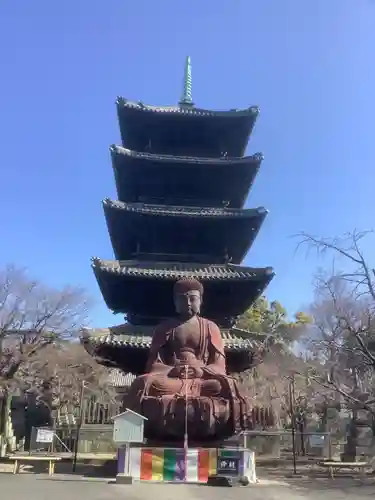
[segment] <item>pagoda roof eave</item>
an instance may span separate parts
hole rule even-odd
[[[135,375],[139,375],[144,373],[149,350],[152,340],[153,327],[139,327],[129,324],[126,324],[114,327],[97,329],[85,329],[82,333],[81,342],[88,353],[96,358],[98,362],[104,365],[119,368],[125,372],[129,372]],[[227,367],[229,374],[248,369],[253,365],[253,354],[261,349],[263,343],[262,339],[247,335],[242,336],[240,331],[236,329],[226,329],[221,331],[227,360]]]
[[[273,267],[257,268],[247,267],[233,264],[217,265],[212,266],[208,265],[200,264],[157,262],[124,261],[112,260],[106,260],[95,257],[91,258],[94,271],[103,271],[124,276],[139,277],[149,279],[153,279],[157,278],[170,281],[186,278],[193,278],[210,281],[213,280],[219,280],[240,281],[257,279],[262,276],[271,280],[274,275]]]
[[[149,349],[152,341],[152,332],[150,331],[144,335],[132,335],[131,333],[115,334],[111,333],[111,328],[106,329],[99,329],[102,335],[89,335],[81,339],[83,344],[88,343],[95,345],[104,344],[121,347],[131,347],[143,349]],[[256,339],[248,338],[243,338],[228,330],[222,331],[222,336],[226,350],[251,350],[260,342]]]
[[[127,203],[105,199],[103,205],[108,230],[116,259],[132,260],[130,259],[150,260],[153,253],[157,260],[172,260],[196,262],[208,262],[222,264],[229,262],[235,264],[240,264],[257,236],[268,213],[266,209],[262,207],[255,209],[232,209],[212,207],[197,207],[135,203]],[[200,238],[192,237],[189,229],[191,224],[195,224],[196,234],[200,234]],[[178,246],[171,235],[180,234]],[[136,244],[142,240],[142,250]],[[149,232],[150,224],[155,229]],[[145,239],[144,234],[148,235]]]
[[[168,163],[179,164],[183,166],[187,164],[194,164],[215,166],[216,165],[226,165],[230,166],[235,165],[244,165],[248,164],[255,165],[260,165],[264,158],[263,154],[259,152],[252,155],[240,157],[221,157],[217,158],[167,155],[143,152],[139,152],[116,145],[110,145],[110,151],[114,165],[116,162],[116,157],[118,156],[131,159],[150,161],[154,162],[157,161]]]
[[[268,212],[267,208],[259,207],[251,209],[236,209],[204,207],[194,207],[167,205],[148,204],[140,203],[127,203],[120,201],[107,198],[103,202],[104,208],[108,207],[110,209],[118,210],[124,212],[133,212],[141,214],[146,214],[159,216],[178,217],[216,218],[241,218],[248,219],[259,218],[264,219]]]
[[[222,327],[233,324],[238,316],[244,313],[264,291],[274,276],[273,268],[252,268],[231,264],[209,264],[185,263],[158,261],[106,261],[95,258],[92,265],[97,282],[108,308],[115,313],[126,314],[131,321],[137,323],[139,317],[146,317],[153,318],[152,324],[157,324],[161,318],[171,317],[175,314],[172,299],[174,283],[179,279],[188,278],[198,279],[203,285],[205,290],[202,311],[203,315],[217,323]]]
[[[125,342],[126,345],[144,347],[148,347],[154,332],[156,326],[148,325],[136,325],[129,323],[125,323],[117,325],[103,328],[90,328],[86,327],[82,328],[80,338],[82,342],[88,342],[93,345],[99,343],[107,343],[112,341],[120,343]],[[228,342],[224,339],[241,339],[240,345],[261,343],[269,340],[270,334],[259,332],[254,332],[234,326],[230,328],[222,328],[221,332],[226,345]],[[242,343],[242,339],[246,341],[245,344]]]
[[[116,104],[119,110],[126,108],[136,110],[140,112],[147,113],[172,114],[191,116],[229,117],[227,118],[244,117],[255,118],[259,113],[259,109],[257,106],[253,106],[243,109],[233,109],[221,111],[209,110],[192,106],[185,106],[181,105],[175,106],[159,106],[147,105],[141,102],[132,101],[119,96],[116,100]]]
[[[143,202],[156,204],[202,206],[227,206],[233,208],[242,208],[262,163],[263,156],[259,154],[242,158],[237,157],[215,158],[200,158],[144,153],[140,153],[116,146],[111,148],[112,164],[117,189],[118,199],[125,202]]]

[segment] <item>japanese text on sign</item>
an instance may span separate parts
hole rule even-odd
[[[223,469],[236,470],[236,461],[232,460],[221,460],[220,463],[220,468]]]
[[[235,476],[239,474],[239,458],[235,457],[225,458],[224,457],[218,459],[217,470],[217,474],[220,475],[224,475]]]
[[[52,443],[54,438],[54,431],[50,429],[40,428],[37,431],[36,442],[39,443]]]

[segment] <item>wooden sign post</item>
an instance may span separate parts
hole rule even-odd
[[[120,459],[120,453],[125,452],[125,461],[123,470],[118,470],[116,478],[116,482],[120,484],[132,484],[131,466],[130,459],[130,447],[131,443],[143,443],[144,439],[144,423],[147,418],[127,408],[123,413],[113,417],[114,422],[113,437],[114,442],[118,445],[118,456]]]

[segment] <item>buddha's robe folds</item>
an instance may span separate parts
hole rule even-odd
[[[217,438],[231,435],[238,429],[247,427],[246,421],[249,410],[246,400],[241,396],[235,379],[226,375],[226,368],[224,346],[220,331],[217,325],[211,321],[200,317],[195,317],[185,322],[177,319],[169,320],[159,325],[155,330],[146,368],[146,374],[139,377],[133,382],[126,402],[131,409],[147,417],[146,434],[162,439],[172,438],[182,439],[185,428],[185,417],[187,417],[189,437],[194,439]]]

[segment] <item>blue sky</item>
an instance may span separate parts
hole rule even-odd
[[[246,206],[267,206],[270,214],[246,260],[246,264],[255,266],[272,265],[278,274],[268,290],[269,298],[281,300],[291,313],[311,301],[311,281],[317,262],[314,256],[295,252],[296,242],[291,235],[303,230],[320,235],[335,235],[356,227],[363,229],[372,228],[375,209],[374,184],[375,147],[373,143],[375,111],[375,2],[371,0],[193,0],[186,2],[171,0],[106,0],[23,1],[2,0],[0,10],[1,75],[0,84],[0,110],[1,226],[0,265],[10,262],[29,267],[31,273],[53,285],[68,283],[84,285],[97,301],[92,317],[92,325],[103,326],[123,321],[107,311],[90,267],[90,256],[113,258],[101,205],[102,198],[116,196],[108,148],[110,144],[120,142],[114,102],[117,95],[151,104],[175,104],[180,97],[185,55],[191,55],[193,67],[193,97],[198,106],[221,109],[259,105],[261,112],[247,153],[264,152],[265,159]]]

